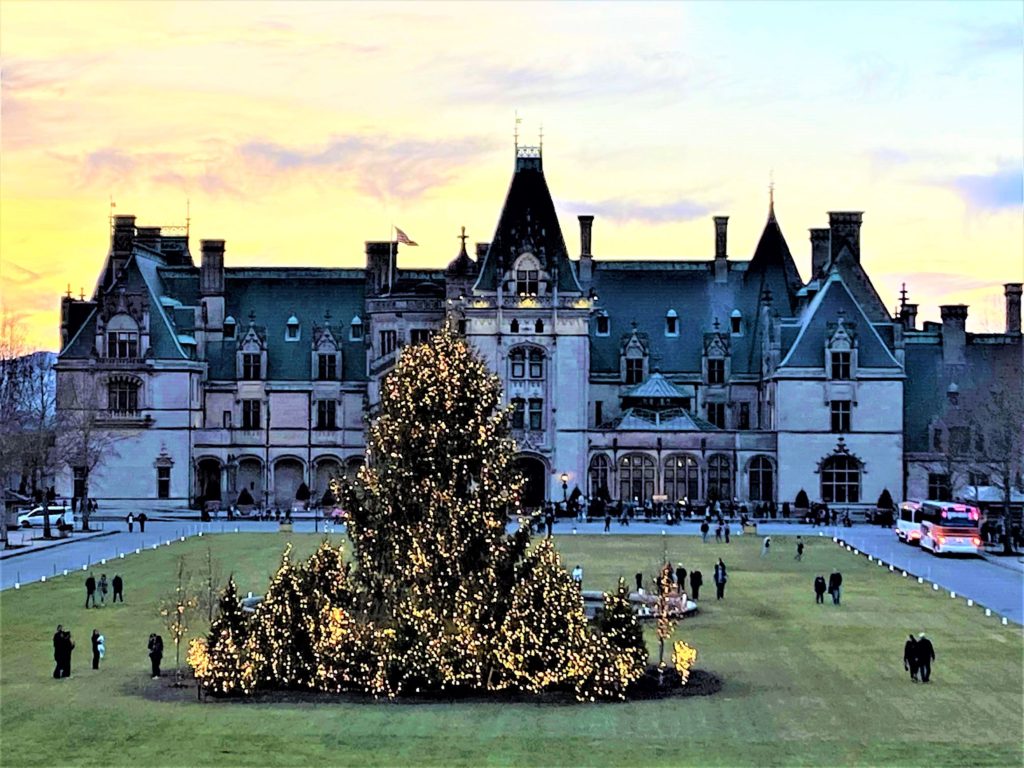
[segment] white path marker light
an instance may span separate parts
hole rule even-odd
[[[1001,622],[1003,626],[1006,626],[1008,624],[1008,620],[1007,617],[1003,617]]]
[[[952,599],[956,599],[956,593],[953,591],[951,591],[950,594],[950,598]]]
[[[933,589],[934,591],[938,591],[939,589],[939,585],[937,584],[933,584]]]
[[[922,577],[919,577],[918,576],[917,581],[919,584],[923,584],[924,580]]]
[[[973,599],[967,599],[967,605],[968,607],[972,607],[974,606],[974,602]]]
[[[138,547],[135,551],[135,554],[140,554],[140,550]]]
[[[987,617],[991,617],[992,613],[991,609],[986,608],[985,611],[985,616]]]
[[[68,575],[68,569],[63,569],[63,575],[66,576]]]
[[[45,583],[46,579],[46,576],[44,575],[42,576],[41,577],[41,582]]]

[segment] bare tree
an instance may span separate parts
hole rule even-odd
[[[208,623],[212,624],[214,616],[220,601],[220,591],[221,573],[220,562],[212,558],[212,548],[207,546],[205,557],[202,564],[201,581],[201,590],[199,596],[199,607],[206,615]]]
[[[0,313],[0,512],[0,537],[6,543],[8,522],[6,501],[9,479],[17,471],[22,470],[23,458],[21,439],[23,427],[20,405],[22,401],[24,355],[25,351],[23,327],[21,321],[4,308]]]
[[[44,496],[46,507],[50,503],[46,488],[39,488],[52,475],[57,466],[56,437],[56,401],[54,377],[50,354],[44,353],[31,354],[24,359],[20,409],[22,413],[24,428],[22,442],[25,470],[29,475],[33,497]],[[43,516],[44,538],[51,538],[49,511]]]
[[[175,645],[175,687],[180,686],[180,650],[182,642],[189,632],[189,625],[197,612],[199,601],[192,584],[191,573],[187,570],[185,557],[178,557],[175,584],[173,588],[162,600],[159,611]]]
[[[74,475],[76,471],[81,473],[83,488],[80,502],[84,505],[89,496],[89,480],[96,469],[109,459],[117,456],[116,445],[124,437],[107,427],[106,414],[102,404],[101,391],[94,376],[90,374],[75,375],[70,373],[59,380],[58,394],[60,413],[58,424],[57,453],[60,463],[68,467]],[[89,514],[86,504],[82,514],[83,530],[88,530]]]

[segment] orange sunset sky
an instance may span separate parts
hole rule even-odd
[[[66,286],[91,292],[108,245],[109,200],[143,225],[183,225],[190,200],[193,255],[202,237],[227,239],[227,265],[363,265],[363,241],[387,238],[392,221],[421,244],[402,251],[401,265],[442,266],[456,254],[461,225],[473,240],[490,240],[512,171],[514,111],[522,116],[522,143],[534,143],[543,124],[545,169],[571,254],[579,253],[576,214],[593,213],[595,258],[710,258],[713,254],[712,214],[730,215],[730,256],[749,259],[767,214],[769,177],[774,177],[777,215],[805,279],[809,265],[808,227],[827,226],[828,210],[864,210],[863,260],[887,304],[895,305],[904,280],[925,319],[937,319],[940,303],[970,303],[969,330],[1003,329],[1002,284],[1024,278],[1024,121],[1024,3],[967,3],[354,3],[57,3],[2,0],[0,7],[2,110],[0,174],[0,296],[5,310],[23,318],[31,347],[57,349],[58,305]]]

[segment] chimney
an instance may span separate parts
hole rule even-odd
[[[487,254],[490,244],[489,242],[477,242],[475,245],[476,260],[478,264],[482,264],[483,261]]]
[[[831,261],[835,261],[844,246],[848,248],[855,260],[859,263],[861,258],[860,239],[860,231],[862,222],[863,212],[829,212],[830,234],[830,251]]]
[[[201,245],[200,292],[202,296],[218,296],[224,294],[224,262],[225,240],[209,240],[203,239]]]
[[[914,303],[905,303],[901,305],[900,318],[906,330],[916,330],[916,320],[918,312],[918,304]]]
[[[161,241],[161,227],[136,227],[136,242],[158,252],[160,251]]]
[[[593,260],[591,248],[592,238],[592,228],[594,217],[593,215],[579,215],[581,252],[580,251],[579,270],[579,277],[582,282],[588,283],[592,280],[593,266]]]
[[[714,271],[716,283],[723,284],[727,282],[728,269],[727,260],[727,234],[728,216],[715,216],[713,218],[715,229],[715,250]]]
[[[1006,334],[1021,334],[1022,296],[1022,288],[1024,284],[1020,283],[1010,283],[1004,285],[1006,308]]]
[[[113,270],[111,282],[124,267],[133,250],[135,238],[135,215],[119,215],[114,217],[114,229],[112,237],[111,254],[111,262]]]
[[[821,276],[824,272],[828,265],[830,256],[830,246],[831,230],[828,228],[811,228],[810,233],[812,265],[811,279]]]
[[[394,243],[387,241],[366,241],[365,245],[366,259],[366,266],[367,296],[380,296],[384,291],[385,286],[389,287],[392,279],[392,267],[391,263],[394,256]]]
[[[941,332],[943,351],[943,362],[947,365],[963,365],[965,361],[966,332],[965,328],[968,311],[968,305],[942,305],[940,309],[942,323]]]

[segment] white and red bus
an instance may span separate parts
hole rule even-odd
[[[948,502],[926,501],[921,503],[920,512],[920,545],[934,554],[979,554],[982,550],[982,542],[980,534],[980,513],[977,508],[967,505]]]

